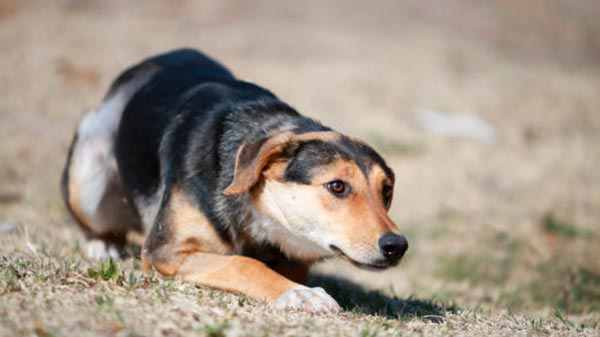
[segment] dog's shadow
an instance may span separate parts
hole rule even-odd
[[[338,276],[311,273],[309,280],[309,286],[314,287],[316,286],[324,288],[331,296],[335,298],[343,309],[347,311],[365,314],[378,315],[391,319],[406,320],[417,318],[428,322],[439,323],[444,321],[446,313],[453,313],[457,311],[457,307],[453,304],[445,304],[440,301],[430,300],[423,300],[417,299],[411,296],[405,299],[401,299],[395,296],[391,297],[377,290],[366,290],[358,284]]]

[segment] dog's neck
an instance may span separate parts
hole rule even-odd
[[[294,224],[285,224],[278,221],[272,217],[253,208],[252,213],[252,220],[247,227],[249,235],[258,242],[268,243],[279,248],[284,255],[290,259],[295,260],[308,261],[312,262],[323,258],[331,253],[315,243],[307,239],[292,232],[288,227]]]

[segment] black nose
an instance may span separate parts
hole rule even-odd
[[[395,262],[399,260],[404,254],[408,248],[408,242],[404,236],[398,235],[390,232],[385,234],[379,239],[378,243],[382,252],[386,259],[390,261]]]

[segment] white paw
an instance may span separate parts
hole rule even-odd
[[[310,288],[302,285],[298,285],[292,289],[282,294],[276,302],[276,308],[281,309],[295,309],[319,313],[332,312],[340,312],[340,307],[336,301],[320,287]]]
[[[107,244],[105,241],[97,239],[92,239],[87,241],[82,245],[83,251],[87,258],[91,260],[100,260],[107,259],[111,257],[115,260],[119,260],[119,254],[118,250],[116,246],[112,244]]]

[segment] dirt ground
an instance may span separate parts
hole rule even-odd
[[[0,281],[0,336],[155,336],[170,335],[231,336],[570,335],[600,335],[600,301],[600,5],[594,0],[502,1],[273,1],[122,1],[60,0],[54,1],[0,0]],[[58,183],[72,131],[82,111],[98,104],[115,76],[126,67],[150,55],[184,46],[201,49],[224,63],[239,77],[265,86],[305,114],[346,133],[363,138],[380,151],[396,173],[395,197],[391,214],[410,242],[410,252],[400,267],[381,273],[361,271],[342,261],[327,261],[315,268],[311,284],[325,286],[346,310],[337,316],[278,311],[245,298],[143,274],[136,259],[123,260],[112,266],[86,260],[78,249],[83,238],[61,204]],[[451,135],[436,132],[426,118],[432,115],[445,118],[447,126],[461,116],[474,122]]]

